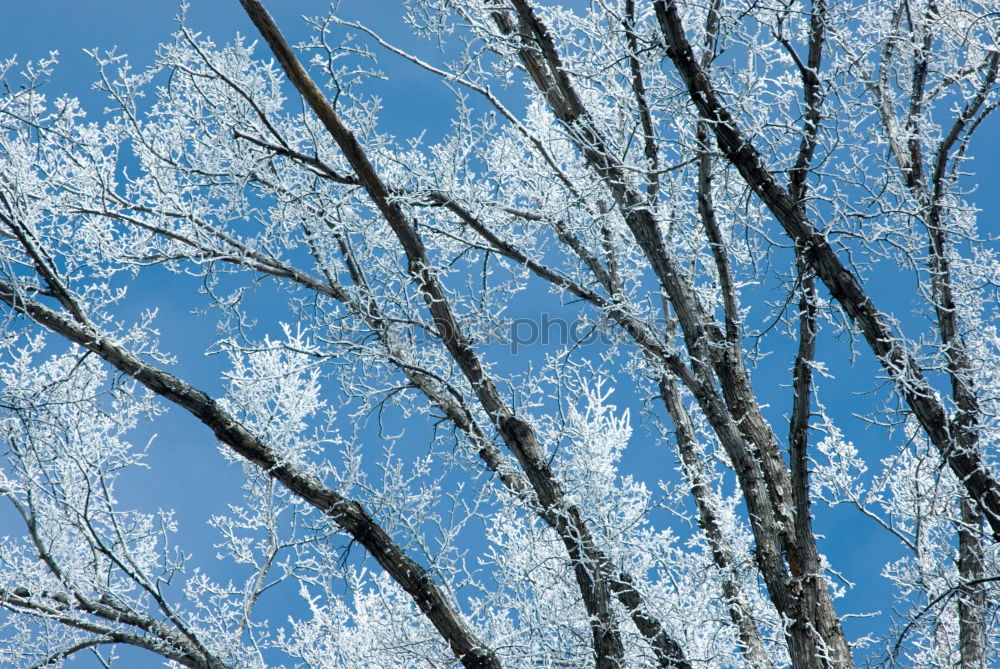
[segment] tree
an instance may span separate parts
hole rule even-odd
[[[515,0],[415,0],[401,9],[412,32],[438,49],[398,45],[335,10],[294,50],[258,0],[240,0],[263,40],[218,46],[182,24],[149,69],[134,73],[120,55],[93,53],[113,114],[90,122],[72,97],[48,101],[41,86],[53,62],[34,63],[0,102],[1,301],[7,306],[2,372],[3,491],[24,531],[0,544],[0,603],[7,611],[0,655],[12,666],[51,666],[89,650],[108,663],[117,646],[136,646],[185,667],[348,666],[848,667],[863,661],[983,668],[1000,639],[996,614],[999,526],[996,293],[1000,261],[971,204],[973,139],[1000,101],[997,8],[963,0],[870,4],[595,2],[572,10]],[[242,500],[209,520],[220,536],[216,548],[173,546],[178,527],[171,512],[122,501],[123,482],[148,459],[138,436],[169,409],[212,431],[224,456],[243,468]],[[225,358],[218,388],[198,387],[195,360],[173,358],[174,341],[160,341],[155,310],[132,317],[125,288],[166,280],[186,291],[192,275],[202,283],[187,301],[218,315],[218,336],[200,346]],[[379,125],[376,52],[441,79],[457,108],[432,140],[395,138]],[[838,570],[887,579],[896,599],[872,603],[894,626],[859,637],[847,635]],[[885,559],[838,565],[837,548],[860,526],[895,542]],[[537,333],[543,310],[573,324],[577,337],[526,341],[516,325]],[[860,416],[821,399],[839,384],[870,393]],[[832,527],[842,504],[855,512],[835,536],[821,537],[816,527]],[[611,397],[638,402],[640,430]],[[206,566],[216,555],[230,566],[221,581]],[[778,379],[769,354],[792,371]]]

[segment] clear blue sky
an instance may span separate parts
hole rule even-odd
[[[97,71],[82,49],[117,47],[138,68],[151,61],[156,44],[169,39],[178,7],[170,0],[0,0],[0,58],[17,54],[20,64],[46,56],[51,49],[60,51],[60,62],[46,90],[51,97],[65,93],[82,98],[95,119],[104,103],[88,88]],[[143,493],[176,508],[191,540],[213,542],[215,534],[203,525],[207,512],[222,511],[221,502],[230,496],[213,494],[221,485],[232,491],[239,485],[239,469],[225,465],[215,452],[211,435],[202,429],[192,430],[192,420],[176,417],[157,426],[152,461],[157,465],[141,482]],[[817,529],[837,540],[821,544],[835,566],[858,585],[838,607],[844,613],[867,611],[866,600],[873,599],[885,605],[888,589],[877,573],[881,564],[899,552],[884,532],[874,531],[860,516],[845,509],[824,516]],[[380,62],[394,79],[379,91],[384,98],[383,127],[400,136],[418,134],[423,127],[442,128],[452,109],[452,98],[435,81],[386,55]],[[195,384],[214,394],[219,389],[214,363],[201,364],[204,339],[189,337],[191,327],[202,327],[206,337],[214,330],[210,320],[192,326],[184,317],[190,306],[175,286],[154,284],[136,286],[137,306],[158,304],[167,347],[183,359],[193,356],[199,364],[181,369]],[[223,44],[238,33],[256,39],[256,34],[236,0],[193,0],[187,24]],[[824,401],[843,416],[864,412],[872,397],[858,394],[871,388],[875,365],[866,349],[861,352],[855,375],[843,377],[836,387],[825,386]],[[764,361],[754,379],[766,401],[772,401],[769,417],[777,418],[787,413],[790,357],[776,356]],[[397,14],[398,3],[388,0],[343,0],[342,10],[405,41],[406,31]],[[299,15],[322,15],[329,7],[325,0],[272,0],[266,4],[293,41],[306,35]],[[996,217],[998,190],[988,186],[971,198],[983,209],[981,230],[1000,233]],[[875,287],[884,308],[897,305],[904,316],[913,298],[909,288],[888,283]],[[881,432],[864,433],[855,423],[849,435],[860,448],[880,449],[888,445],[865,440],[881,439]],[[995,160],[976,163],[980,183],[993,184],[1000,175]],[[983,130],[979,145],[996,149],[1000,136],[996,120]],[[848,636],[856,637],[870,626],[883,630],[886,620],[848,622]],[[633,406],[633,421],[637,424],[641,399],[622,390],[617,403]],[[639,473],[650,453],[639,451],[625,459],[625,466]],[[185,466],[192,458],[200,464],[195,470]],[[171,321],[184,326],[171,333]],[[431,86],[439,95],[425,95]],[[847,347],[827,341],[822,345]],[[8,531],[0,524],[0,536]]]

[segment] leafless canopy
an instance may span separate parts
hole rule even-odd
[[[118,646],[135,646],[184,667],[346,666],[846,668],[865,661],[932,667],[985,667],[1000,640],[996,608],[1000,503],[996,244],[977,224],[970,157],[998,102],[1000,7],[962,0],[864,4],[596,0],[570,9],[515,0],[413,0],[398,8],[417,41],[401,44],[334,9],[295,47],[258,0],[239,0],[262,40],[217,46],[184,22],[147,71],[133,72],[119,56],[93,53],[112,114],[90,123],[72,98],[48,102],[40,85],[53,63],[34,63],[0,98],[0,301],[8,308],[0,365],[0,425],[6,457],[0,487],[25,531],[0,543],[0,606],[7,610],[0,660],[18,666],[53,666],[86,651],[109,665]],[[170,512],[131,508],[116,490],[148,459],[136,436],[169,407],[209,429],[244,481],[227,514],[211,516],[220,540],[205,553],[171,548],[177,528]],[[203,282],[187,301],[219,315],[218,336],[196,345],[223,360],[219,388],[197,387],[199,362],[175,354],[151,312],[131,318],[127,293],[161,281],[188,291],[192,275]],[[380,121],[378,58],[443,84],[426,95],[453,94],[457,111],[424,139],[396,139]],[[844,621],[859,610],[849,579],[886,580],[896,598],[867,604],[875,625],[866,636]],[[893,544],[866,565],[842,558],[854,534]],[[532,337],[553,313],[589,337]],[[861,410],[824,400],[847,390],[867,393]],[[214,580],[203,566],[217,555],[232,566],[226,579]]]

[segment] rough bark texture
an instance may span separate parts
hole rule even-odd
[[[741,589],[736,572],[736,563],[733,553],[717,515],[720,501],[706,479],[693,424],[672,378],[665,376],[660,381],[661,396],[675,427],[677,444],[687,481],[698,512],[698,522],[710,547],[713,560],[722,575],[723,593],[730,617],[737,628],[742,649],[750,666],[762,669],[767,669],[773,666],[759,633],[749,605]]]
[[[903,347],[884,314],[878,310],[855,276],[841,261],[823,234],[802,216],[793,200],[765,166],[756,150],[741,134],[732,116],[721,103],[710,82],[695,60],[674,2],[661,1],[655,4],[662,31],[668,46],[667,53],[685,82],[692,102],[714,131],[719,148],[770,210],[789,236],[804,249],[804,254],[813,270],[863,335],[870,348],[891,378],[929,438],[982,511],[996,541],[1000,541],[1000,489],[976,451],[969,448],[970,434],[950,418],[910,353]]]
[[[959,641],[960,661],[962,669],[984,669],[987,665],[987,647],[985,611],[986,607],[986,594],[983,583],[976,581],[983,578],[985,572],[982,539],[982,513],[969,499],[962,499],[961,504],[961,523],[958,529],[959,539],[959,554],[958,559],[959,577],[966,584],[960,590],[958,598],[959,624]]]
[[[822,162],[841,159],[818,141],[824,122],[824,92],[846,90],[822,72],[827,26],[826,0],[811,0],[807,32],[785,39],[786,19],[763,20],[754,8],[729,24],[718,0],[696,9],[668,0],[643,7],[626,0],[586,19],[552,13],[564,34],[550,33],[546,13],[528,0],[494,0],[455,8],[485,50],[493,49],[513,79],[523,70],[557,122],[529,113],[523,122],[488,89],[486,70],[438,68],[388,44],[373,30],[330,17],[445,80],[483,95],[522,136],[513,145],[541,159],[522,174],[505,163],[496,173],[496,200],[462,181],[407,167],[414,179],[374,168],[391,149],[354,132],[340,97],[328,99],[298,59],[259,0],[240,2],[316,119],[282,137],[277,111],[272,118],[189,37],[189,44],[213,74],[196,86],[224,83],[255,111],[257,119],[207,135],[230,139],[252,167],[223,175],[291,207],[270,222],[295,226],[287,238],[272,231],[248,239],[213,214],[187,213],[186,190],[143,199],[141,183],[89,197],[85,188],[44,183],[39,190],[72,193],[66,214],[40,197],[38,211],[20,217],[5,199],[7,177],[0,174],[0,225],[17,258],[0,290],[0,302],[76,344],[198,418],[225,444],[335,523],[361,544],[405,591],[465,667],[500,667],[498,657],[477,635],[446,588],[406,554],[360,505],[293,465],[204,393],[143,359],[94,324],[114,314],[88,313],[72,287],[85,292],[73,255],[59,256],[59,226],[40,223],[48,215],[124,224],[172,248],[129,261],[227,264],[310,292],[322,315],[340,319],[331,329],[406,379],[392,391],[425,396],[419,410],[461,434],[508,492],[498,499],[537,515],[561,542],[559,563],[574,571],[567,607],[583,621],[573,648],[602,669],[624,669],[632,624],[658,666],[686,669],[693,663],[673,629],[695,638],[702,630],[647,604],[644,587],[664,598],[661,581],[621,566],[637,556],[618,549],[595,529],[602,520],[557,478],[547,424],[519,406],[477,342],[482,324],[497,322],[486,309],[491,264],[498,256],[517,264],[632,339],[643,361],[628,360],[655,387],[675,428],[678,455],[709,555],[690,551],[719,592],[706,610],[728,636],[717,647],[767,669],[781,633],[794,667],[844,669],[853,665],[813,530],[809,466],[818,324],[823,284],[866,341],[925,434],[960,485],[965,495],[926,514],[934,522],[954,522],[958,561],[945,567],[949,586],[907,624],[892,657],[921,617],[948,607],[949,624],[935,650],[973,669],[986,667],[991,586],[984,535],[1000,542],[1000,484],[983,461],[983,416],[993,405],[975,363],[980,352],[963,321],[968,276],[953,246],[955,185],[968,136],[994,106],[1000,51],[987,49],[955,79],[954,125],[939,125],[933,108],[946,84],[938,84],[931,23],[941,17],[935,0],[915,10],[901,0],[882,45],[882,64],[906,58],[858,82],[875,97],[874,106],[843,107],[847,117],[880,120],[899,174],[883,173],[900,215],[926,228],[926,255],[906,245],[907,260],[927,260],[917,274],[936,318],[938,341],[904,339],[873,303],[854,268],[829,240],[820,220],[832,198]],[[798,304],[798,348],[792,373],[786,453],[780,423],[766,420],[752,378],[739,294],[743,284],[725,198],[745,189],[762,201],[793,243]],[[157,653],[185,667],[226,668],[164,605],[166,623],[109,602],[10,585],[0,589],[0,605],[93,634],[87,644],[128,643]],[[745,20],[768,28],[778,54],[766,66],[794,64],[778,85],[802,116],[777,145],[792,141],[789,167],[778,170],[738,119],[737,103],[719,95],[726,72],[713,69],[719,40],[731,47],[729,29]],[[732,549],[745,538],[731,530],[698,440],[718,440],[728,465],[719,486],[736,478],[754,545],[742,558]],[[921,499],[916,502],[916,539],[892,521],[910,510],[900,495],[886,521],[853,497],[854,503],[921,556]],[[482,289],[452,299],[454,267],[482,252]],[[620,59],[609,68],[584,66],[596,53],[574,53],[589,30]],[[279,258],[302,238],[316,268],[302,270]],[[704,34],[692,48],[680,18],[682,9],[705,17]],[[326,205],[330,192],[365,213],[349,220]],[[697,197],[672,200],[661,190],[690,178]],[[340,173],[322,160],[331,138],[349,167]],[[388,224],[389,238],[369,242],[368,213]],[[680,89],[661,77],[663,47],[683,83]],[[136,147],[154,134],[127,108]],[[310,136],[315,156],[290,136],[320,127],[329,137]],[[755,566],[774,609],[763,604],[749,566]],[[674,127],[657,113],[689,104]],[[202,74],[174,62],[171,82]],[[951,550],[937,524],[929,550]],[[940,580],[913,577],[908,588],[940,588]],[[182,176],[211,174],[195,162],[178,168]],[[60,577],[36,535],[36,552],[56,578]],[[769,124],[788,110],[778,105],[758,116]],[[676,166],[663,164],[677,149],[688,152]],[[369,403],[383,388],[370,385],[362,396]],[[340,356],[340,340],[318,355]],[[355,257],[355,240],[375,255]],[[189,93],[174,100],[211,101]],[[541,231],[522,241],[520,230]],[[831,133],[845,127],[831,118]]]
[[[62,593],[33,592],[24,587],[0,588],[0,603],[11,610],[28,612],[95,635],[96,642],[79,647],[67,648],[64,652],[54,655],[35,665],[39,667],[53,665],[69,657],[84,647],[94,647],[100,645],[124,644],[148,650],[189,669],[231,669],[228,665],[217,658],[194,639],[150,616],[138,613],[107,598],[96,600],[77,594],[72,598]],[[131,627],[135,632],[122,630],[122,624]]]
[[[159,396],[187,410],[213,431],[216,437],[239,455],[254,464],[297,496],[330,518],[360,543],[409,595],[451,648],[462,664],[470,669],[498,669],[501,665],[493,652],[481,642],[424,568],[407,556],[358,502],[343,497],[317,480],[286,463],[264,443],[223,410],[207,395],[174,376],[140,360],[114,342],[93,331],[17,294],[11,286],[0,282],[0,300],[41,325],[99,356],[122,373],[134,378]]]
[[[773,432],[760,414],[739,347],[725,346],[722,331],[700,303],[692,287],[684,281],[662,239],[655,216],[625,176],[626,172],[590,119],[586,109],[561,64],[560,56],[546,28],[528,2],[513,0],[516,19],[500,9],[492,14],[502,33],[520,40],[519,57],[537,87],[545,96],[553,113],[564,123],[582,155],[611,191],[621,214],[660,281],[678,319],[693,362],[697,388],[688,385],[729,452],[745,495],[758,550],[758,562],[770,595],[778,610],[792,621],[788,628],[790,643],[801,650],[792,654],[817,663],[802,666],[850,665],[850,654],[821,573],[808,570],[809,556],[817,555],[814,536],[800,537],[794,530],[791,481]],[[818,580],[815,605],[804,605],[794,584],[801,577]],[[712,379],[717,378],[723,397],[719,398]]]
[[[624,647],[612,605],[615,598],[625,605],[638,629],[651,644],[661,667],[688,667],[680,646],[646,610],[628,575],[609,573],[609,563],[596,546],[580,510],[568,504],[530,425],[514,414],[506,404],[459,325],[445,294],[433,270],[422,241],[409,217],[394,200],[360,145],[297,59],[264,7],[254,0],[240,1],[289,78],[341,149],[358,179],[395,234],[408,260],[408,269],[423,296],[442,341],[470,384],[480,404],[523,469],[541,508],[543,516],[560,537],[571,560],[584,604],[591,621],[595,661],[598,667],[612,669],[620,666],[624,656]]]

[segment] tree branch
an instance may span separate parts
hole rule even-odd
[[[220,441],[335,522],[360,543],[408,594],[449,645],[457,658],[469,669],[496,669],[501,666],[494,653],[481,642],[425,570],[406,555],[358,502],[344,497],[287,462],[221,408],[210,397],[174,376],[140,360],[100,333],[72,322],[43,306],[19,296],[10,285],[0,281],[0,301],[46,328],[96,354],[121,372],[135,379],[158,395],[185,409],[211,429]]]
[[[792,239],[803,246],[810,265],[864,336],[870,348],[889,375],[926,433],[958,479],[962,482],[983,511],[992,530],[995,541],[1000,541],[1000,487],[979,456],[967,448],[968,437],[951,420],[910,353],[906,351],[891,328],[885,315],[878,310],[857,279],[838,257],[824,236],[802,217],[794,201],[763,164],[757,150],[742,136],[733,118],[720,101],[709,80],[695,61],[674,1],[657,0],[655,5],[660,25],[668,46],[667,53],[685,82],[691,99],[703,117],[709,121],[721,150],[765,204]]]

